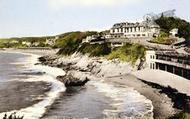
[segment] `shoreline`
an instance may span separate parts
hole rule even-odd
[[[172,99],[169,95],[171,94],[161,93],[160,91],[161,89],[154,87],[153,84],[149,84],[149,81],[145,82],[138,77],[134,75],[134,72],[138,72],[138,71],[131,67],[129,64],[125,63],[120,63],[117,61],[111,62],[101,58],[90,58],[87,56],[81,56],[77,54],[72,55],[74,56],[67,57],[63,57],[57,56],[59,58],[55,59],[56,55],[46,61],[45,65],[49,65],[54,67],[58,67],[63,69],[77,77],[80,77],[85,75],[90,77],[90,79],[101,80],[103,79],[106,83],[110,83],[114,85],[127,86],[132,88],[137,91],[148,99],[152,101],[154,108],[153,113],[154,111],[154,118],[157,119],[164,118],[168,118],[179,112],[180,111],[172,106],[174,105],[176,100],[172,100]],[[164,86],[162,86],[162,89],[167,88]],[[67,66],[67,68],[64,67]]]
[[[45,65],[50,65],[48,66],[57,67],[66,70],[66,72],[71,72],[76,76],[81,77],[81,75],[85,75],[90,76],[96,76],[97,80],[102,79],[107,83],[110,83],[114,85],[118,85],[131,87],[135,90],[137,91],[144,96],[152,101],[154,108],[154,117],[155,119],[166,118],[170,117],[177,113],[181,111],[185,111],[182,109],[177,109],[179,105],[178,104],[176,108],[176,101],[172,97],[176,92],[171,94],[167,92],[163,92],[163,89],[167,89],[168,85],[164,85],[162,83],[164,82],[157,82],[164,79],[161,77],[156,77],[160,79],[159,80],[154,81],[151,79],[146,77],[150,76],[150,74],[155,75],[150,72],[149,71],[147,75],[147,72],[143,70],[139,71],[136,70],[128,64],[126,63],[120,63],[117,61],[105,61],[105,59],[99,58],[90,58],[87,56],[81,56],[77,54],[70,56],[66,57],[54,55],[54,53],[51,53],[47,59]],[[44,55],[44,51],[42,51],[40,55]],[[165,74],[166,76],[171,74],[166,72]],[[160,71],[154,71],[156,72],[160,75]],[[32,52],[23,51],[26,53],[30,53]],[[180,100],[182,104],[184,100]],[[141,75],[145,72],[146,75]],[[170,84],[170,82],[167,82],[167,84]],[[175,78],[176,76],[171,75]],[[181,95],[182,93],[177,92]],[[189,98],[187,95],[187,99]],[[169,76],[166,78],[171,77]]]
[[[164,119],[169,117],[176,113],[176,109],[173,108],[173,103],[171,99],[164,94],[161,94],[157,88],[153,88],[145,83],[138,79],[134,76],[130,74],[129,75],[125,75],[118,77],[108,78],[105,80],[109,83],[119,84],[119,85],[132,87],[135,90],[139,92],[139,93],[147,98],[152,101],[153,107],[154,107],[153,112],[154,116],[153,114],[154,119],[158,119],[162,118]]]
[[[31,51],[18,50],[14,49],[9,49],[1,52],[8,53],[16,53],[28,55],[29,56],[25,59],[26,61],[26,63],[29,69],[36,70],[42,72],[46,72],[46,75],[42,75],[41,77],[32,77],[32,76],[26,79],[15,79],[17,80],[25,83],[26,82],[31,85],[31,83],[37,83],[41,82],[47,84],[50,86],[48,90],[46,88],[46,92],[43,94],[45,95],[44,97],[40,97],[41,99],[34,103],[26,107],[17,108],[13,110],[5,110],[4,112],[0,113],[0,118],[3,118],[4,114],[10,115],[11,114],[15,112],[17,113],[17,116],[23,116],[24,114],[24,118],[29,119],[38,119],[42,117],[46,111],[46,108],[53,103],[56,98],[60,95],[60,92],[65,91],[65,88],[63,84],[55,79],[57,77],[55,76],[61,75],[65,73],[64,71],[58,68],[54,67],[45,66],[41,66],[35,65],[37,62],[39,57],[44,55],[45,54],[44,51],[38,50],[37,52]],[[43,88],[42,85],[41,87]],[[50,52],[52,52],[51,50]],[[18,102],[17,104],[19,104]]]
[[[57,50],[55,49],[44,50],[34,49],[20,49],[8,48],[10,49],[0,50],[0,52],[6,52],[21,53],[26,53],[31,55],[35,55],[39,57],[46,55],[49,55],[56,54]]]

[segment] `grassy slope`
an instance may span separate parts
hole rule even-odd
[[[83,38],[87,38],[85,37],[98,33],[96,32],[69,32],[71,33],[66,33],[61,35],[59,39],[56,40],[56,44],[55,44],[54,48],[61,48],[59,52],[58,53],[58,54],[69,55],[70,55],[77,51],[81,43]]]
[[[72,45],[69,43],[67,43],[58,53],[58,54],[65,55],[70,55],[75,52],[79,52],[83,54],[88,54],[88,55],[93,57],[96,56],[103,56],[110,60],[115,59],[119,59],[123,61],[131,62],[133,64],[138,60],[136,59],[143,58],[145,55],[145,50],[146,50],[144,46],[137,44],[126,44],[125,46],[113,49],[111,49],[111,47],[109,43],[99,44],[93,44],[85,43],[79,46],[73,45]]]
[[[81,46],[77,51],[77,52],[81,52],[83,54],[89,54],[89,56],[103,56],[107,55],[111,53],[111,47],[109,43],[99,44],[93,44],[85,43],[81,45]]]
[[[117,58],[123,61],[131,62],[133,64],[138,60],[136,59],[144,58],[146,49],[144,46],[137,44],[127,44],[122,47],[111,50],[113,51],[106,57],[109,59],[115,59]]]
[[[24,41],[32,43],[37,42],[39,42],[41,46],[46,46],[44,44],[46,40],[46,38],[49,38],[47,37],[25,37],[21,38],[8,38],[0,39],[0,48],[21,48],[26,47],[26,45],[22,45],[23,40]],[[12,41],[18,41],[18,43],[12,43]]]

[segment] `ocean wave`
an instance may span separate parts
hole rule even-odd
[[[105,109],[103,113],[104,115],[104,119],[124,119],[128,118],[133,119],[152,119],[153,117],[153,107],[152,102],[138,92],[132,88],[128,87],[117,87],[111,84],[108,84],[101,81],[91,81],[91,83],[90,84],[95,86],[98,92],[102,92],[103,93],[108,97],[110,97],[113,101],[112,105],[111,103],[110,105],[114,108],[111,110],[107,110]]]
[[[51,90],[45,95],[47,96],[43,98],[43,100],[38,103],[33,105],[33,106],[25,108],[18,110],[13,110],[9,112],[5,112],[0,114],[0,118],[4,118],[3,117],[5,113],[9,115],[15,112],[16,112],[18,116],[24,116],[25,119],[38,119],[43,116],[46,111],[46,109],[47,107],[52,105],[56,98],[58,98],[60,93],[65,91],[65,87],[63,83],[55,79],[59,75],[65,75],[65,73],[62,69],[45,66],[37,65],[33,65],[38,62],[38,55],[34,55],[26,53],[22,53],[24,54],[26,55],[30,55],[29,57],[25,58],[21,59],[23,58],[18,59],[20,60],[19,63],[24,65],[27,69],[28,70],[32,70],[36,72],[45,72],[45,74],[41,76],[34,76],[30,78],[26,79],[18,79],[19,81],[32,82],[41,81],[46,82],[51,84]],[[21,61],[23,62],[20,62]],[[17,63],[18,65],[18,62]]]

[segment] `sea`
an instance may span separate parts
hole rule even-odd
[[[88,82],[85,86],[81,87],[75,87],[65,88],[64,84],[55,78],[60,75],[65,75],[65,71],[59,68],[40,65],[35,65],[38,63],[38,59],[39,55],[32,54],[28,53],[0,51],[0,119],[6,114],[7,115],[15,114],[15,112],[17,116],[24,116],[24,119],[63,119],[67,118],[80,119],[153,119],[153,109],[152,102],[130,87],[124,87],[116,85],[104,83],[104,81],[92,81]]]

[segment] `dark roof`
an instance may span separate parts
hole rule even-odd
[[[173,57],[186,58],[190,59],[190,55],[176,52],[174,51],[156,51],[156,54],[159,55],[169,56]]]
[[[122,22],[123,23],[118,23],[114,24],[112,28],[119,28],[128,27],[132,27],[145,26],[145,24],[137,22],[136,23]]]

